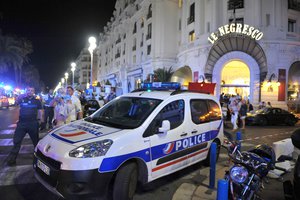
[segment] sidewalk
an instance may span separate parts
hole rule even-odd
[[[215,188],[210,190],[209,185],[209,180],[210,168],[208,167],[200,169],[197,175],[204,178],[197,183],[184,183],[180,185],[174,194],[172,200],[217,200],[217,185],[219,180],[224,178],[225,171],[229,169],[232,165],[231,162],[229,166],[228,156],[224,149],[221,149],[220,155],[216,167],[216,173]],[[283,181],[288,180],[293,180],[293,169],[292,171],[282,176],[282,179],[266,178],[263,183],[265,188],[260,192],[260,196],[264,199],[280,200],[284,200]],[[243,148],[243,142],[242,145]]]
[[[209,189],[209,180],[210,168],[208,167],[200,169],[201,176],[205,177],[200,184],[184,183],[177,189],[173,196],[172,200],[217,200],[217,188],[218,180],[224,178],[225,171],[229,169],[228,160],[225,158],[219,158],[220,161],[217,163],[216,170],[216,180],[214,189]],[[292,171],[283,176],[283,180],[269,178],[263,183],[265,188],[260,192],[262,199],[284,200],[283,185],[283,181],[288,180],[292,180],[293,176]]]

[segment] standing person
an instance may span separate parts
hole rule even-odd
[[[241,100],[241,105],[239,111],[240,118],[242,122],[242,129],[245,129],[245,121],[247,114],[247,108],[248,110],[246,102],[243,98],[243,100]]]
[[[45,117],[44,122],[42,125],[41,130],[45,129],[47,126],[48,123],[48,128],[50,129],[54,128],[52,126],[52,122],[54,115],[54,108],[51,104],[54,98],[53,89],[49,89],[48,93],[47,94],[43,96],[44,104]]]
[[[37,144],[39,139],[39,120],[43,123],[44,118],[43,114],[44,114],[42,107],[41,101],[35,98],[34,93],[35,95],[35,89],[29,85],[26,89],[26,94],[24,95],[20,95],[17,100],[17,104],[20,106],[19,115],[19,121],[17,122],[17,126],[14,134],[13,141],[14,145],[8,157],[7,163],[10,167],[11,166],[16,164],[16,159],[18,155],[21,145],[22,141],[26,134],[27,133],[28,133],[31,139],[34,146],[34,148]]]
[[[237,123],[239,109],[238,107],[238,103],[236,99],[232,99],[230,106],[231,116],[231,122],[233,126],[233,130],[236,130],[238,128]]]
[[[54,106],[54,116],[53,125],[56,127],[66,124],[66,120],[68,116],[67,110],[67,106],[64,101],[64,92],[62,88],[58,89],[56,97],[54,98],[50,104],[53,108]]]
[[[105,103],[107,103],[115,98],[116,98],[115,88],[112,87],[109,94],[103,99],[105,99]]]
[[[251,113],[253,113],[254,109],[252,104],[248,101],[248,111]]]
[[[81,119],[82,119],[83,114],[82,113],[82,107],[79,98],[75,95],[74,94],[74,89],[70,86],[68,86],[67,89],[67,93],[65,101],[67,105],[68,118],[66,119],[66,123],[69,123],[76,120]]]
[[[271,102],[267,102],[267,103],[266,107],[271,108],[272,108]]]

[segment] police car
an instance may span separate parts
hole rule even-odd
[[[145,89],[135,91],[116,98],[101,108],[89,117],[58,128],[52,131],[39,142],[35,150],[34,166],[36,179],[54,193],[64,198],[71,199],[93,195],[104,197],[110,196],[117,200],[122,199],[132,199],[138,183],[144,184],[182,169],[201,161],[209,159],[209,151],[211,143],[215,142],[220,146],[223,139],[223,129],[222,112],[216,96],[180,90],[170,91],[159,90],[162,86],[165,90],[169,84],[157,83],[154,91],[151,85],[146,85]],[[176,83],[171,83],[171,87],[180,88]]]

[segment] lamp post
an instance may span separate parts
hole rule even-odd
[[[72,78],[72,86],[74,89],[74,72],[76,68],[76,63],[72,62],[71,64]]]
[[[92,78],[93,72],[93,52],[96,47],[96,38],[94,37],[89,37],[89,40],[88,40],[90,44],[89,48],[88,49],[91,55],[91,66],[90,81],[90,87],[91,87],[93,83],[92,80],[93,82],[93,76]]]
[[[65,75],[66,83],[66,88],[68,85],[68,78],[69,74],[67,72],[63,75]]]
[[[65,84],[65,79],[63,78],[61,78],[62,87],[65,87],[64,82]]]

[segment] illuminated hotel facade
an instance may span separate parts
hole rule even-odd
[[[126,93],[136,89],[155,69],[172,67],[175,72],[172,79],[186,85],[190,82],[196,82],[203,81],[216,83],[215,95],[226,94],[234,95],[238,94],[248,99],[255,105],[262,101],[271,102],[275,106],[285,108],[289,105],[293,110],[299,97],[300,71],[300,0],[152,0],[117,0],[113,16],[99,36],[99,40],[97,55],[98,74],[97,79],[102,84],[108,80],[114,86]]]

